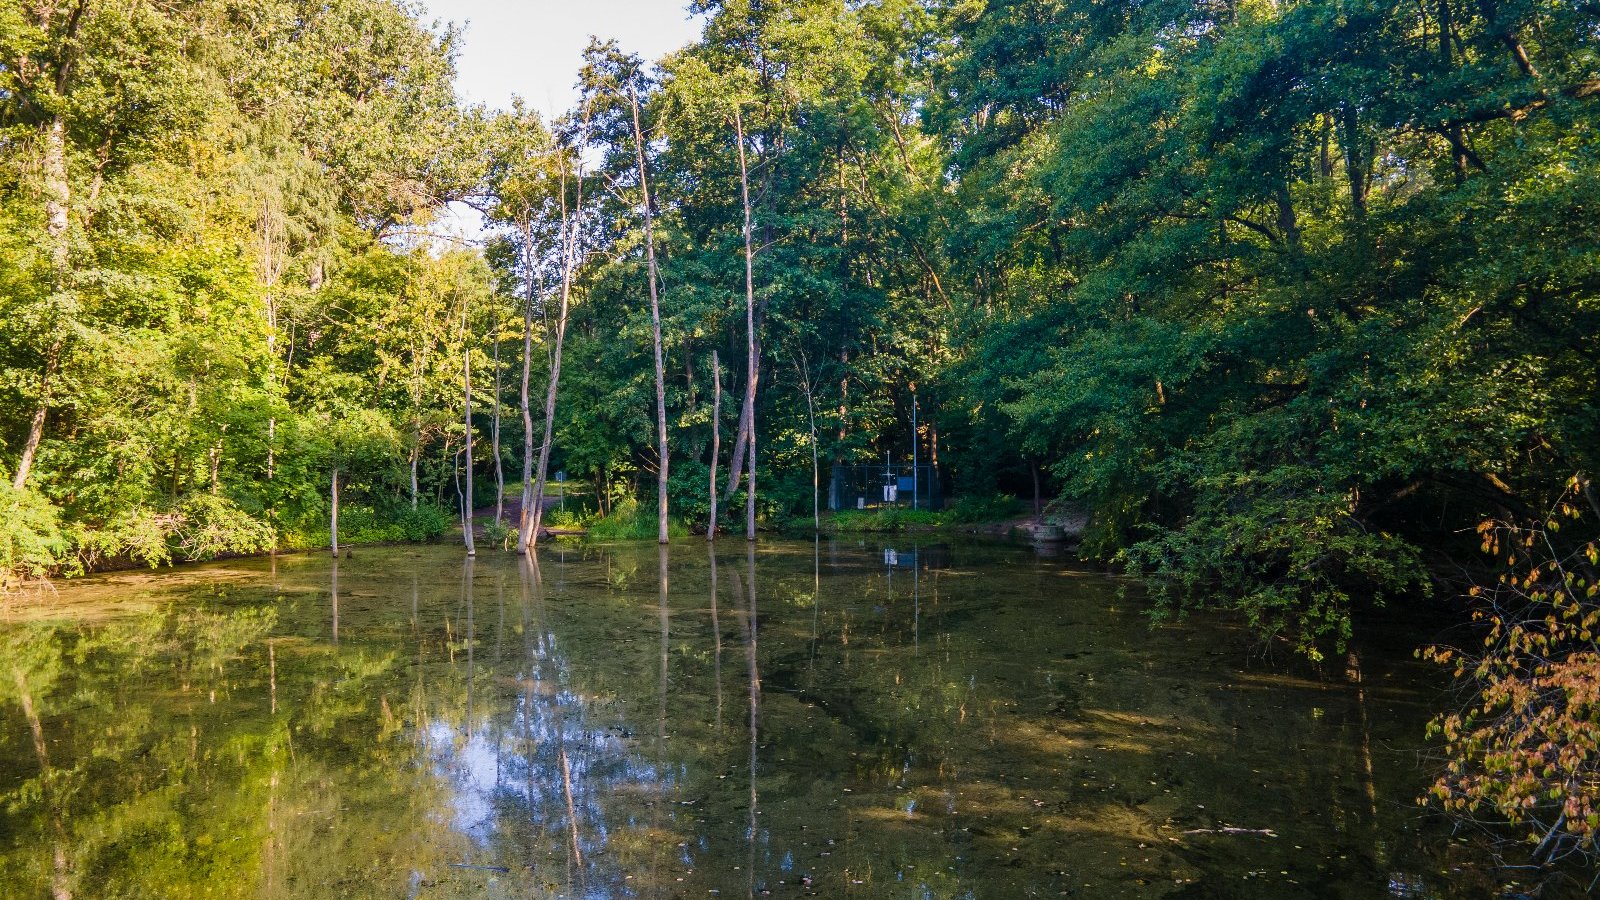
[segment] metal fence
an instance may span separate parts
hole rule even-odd
[[[919,465],[878,463],[862,465],[833,465],[828,498],[829,510],[868,509],[895,507],[934,510],[942,509],[943,501],[936,467],[925,464]]]

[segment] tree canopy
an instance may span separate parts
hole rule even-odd
[[[410,535],[436,533],[468,498],[521,493],[537,524],[548,466],[591,480],[603,506],[658,491],[675,521],[704,527],[711,466],[722,462],[724,501],[763,478],[750,510],[769,526],[811,509],[817,468],[920,455],[953,495],[1027,492],[1030,481],[1091,522],[1084,550],[1153,577],[1166,610],[1221,601],[1314,657],[1341,643],[1361,603],[1422,596],[1439,584],[1437,559],[1473,560],[1480,521],[1537,522],[1570,488],[1596,516],[1597,408],[1600,23],[1585,4],[1522,2],[943,0],[700,2],[701,38],[651,65],[598,38],[586,53],[576,109],[548,124],[519,102],[504,112],[462,106],[452,85],[458,33],[390,0],[177,3],[30,0],[0,18],[0,458],[9,488],[0,563],[15,578],[124,558],[149,562],[319,542],[334,494]],[[432,225],[450,202],[483,212],[482,241],[458,244]]]

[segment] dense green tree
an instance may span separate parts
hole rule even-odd
[[[476,471],[494,471],[498,521],[507,462],[522,469],[520,544],[536,541],[550,460],[594,480],[603,507],[655,474],[659,538],[671,505],[695,516],[722,425],[733,435],[723,501],[745,488],[746,527],[819,504],[821,466],[919,453],[960,491],[1043,490],[1090,516],[1089,549],[1160,577],[1169,607],[1222,596],[1314,655],[1347,635],[1352,602],[1426,589],[1423,557],[1484,517],[1531,519],[1574,474],[1586,481],[1596,466],[1594,248],[1596,55],[1592,15],[1561,4],[1154,3],[1120,6],[1068,0],[703,2],[704,35],[651,70],[612,43],[594,42],[579,78],[581,102],[551,133],[521,106],[496,115],[461,108],[452,94],[454,31],[432,32],[388,0],[146,5],[37,1],[0,18],[0,141],[10,153],[0,186],[0,388],[8,400],[0,431],[18,525],[8,527],[8,569],[36,571],[118,555],[160,562],[186,546],[262,544],[254,523],[307,528],[330,510],[333,457],[317,443],[336,418],[386,436],[352,487],[367,506],[469,500]],[[445,251],[427,231],[434,212],[455,199],[475,203],[491,220],[485,253]],[[508,341],[520,417],[501,441]],[[722,388],[742,397],[735,421],[712,422]],[[712,355],[734,361],[732,384],[707,386]],[[754,491],[757,446],[770,490]]]

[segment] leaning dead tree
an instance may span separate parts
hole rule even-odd
[[[550,360],[550,371],[546,391],[544,426],[531,500],[531,513],[525,516],[519,544],[529,552],[536,546],[541,527],[565,335],[568,323],[573,282],[585,254],[584,218],[584,162],[582,154],[573,149],[584,146],[589,124],[586,106],[574,132],[564,147],[558,149],[558,190],[561,221],[560,236],[561,255],[559,305]]]
[[[653,336],[658,462],[658,542],[664,544],[669,540],[668,517],[668,495],[669,455],[664,385],[665,381],[657,262],[652,203],[647,175],[644,134],[641,126],[640,109],[636,88],[630,78],[628,90],[644,219]]]

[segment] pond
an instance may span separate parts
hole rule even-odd
[[[1154,629],[1133,586],[1017,546],[903,543],[683,541],[673,545],[551,546],[532,563],[494,552],[468,563],[455,547],[358,548],[348,559],[301,555],[89,578],[11,604],[0,621],[0,896],[26,897],[773,897],[998,898],[1029,897],[1318,898],[1490,896],[1483,860],[1416,807],[1431,778],[1422,732],[1443,684],[1439,673],[1411,658],[1417,637],[1383,631],[1323,673],[1267,659],[1243,630],[1203,616]]]

